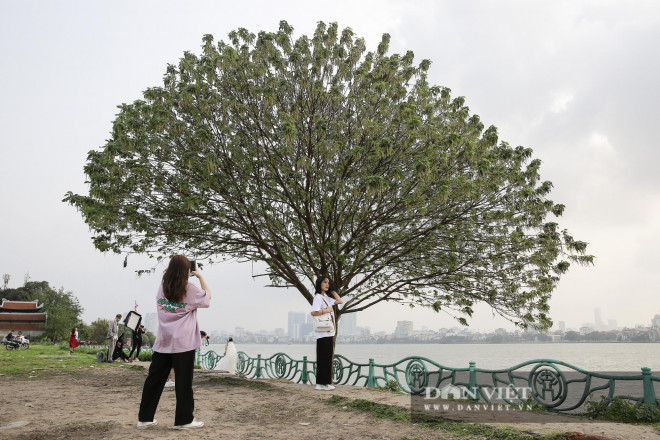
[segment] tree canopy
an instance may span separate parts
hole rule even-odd
[[[313,36],[294,39],[292,26],[283,21],[277,32],[251,33],[243,28],[230,33],[228,43],[204,35],[201,55],[186,52],[178,65],[168,65],[162,86],[147,89],[142,99],[121,105],[109,140],[102,149],[90,151],[85,169],[90,187],[88,195],[67,194],[64,200],[79,209],[92,231],[94,245],[101,251],[145,253],[160,258],[178,251],[217,261],[220,257],[265,262],[272,286],[293,286],[311,303],[315,276],[330,275],[346,302],[340,313],[356,312],[383,301],[394,301],[448,311],[465,324],[476,303],[488,303],[496,312],[521,326],[549,327],[548,298],[571,263],[591,264],[593,257],[586,254],[586,243],[574,239],[553,220],[565,209],[548,198],[552,184],[539,178],[540,159],[534,158],[531,149],[499,142],[496,127],[485,127],[478,116],[470,113],[463,97],[451,98],[450,89],[428,83],[429,60],[415,64],[413,53],[388,54],[390,36],[385,34],[375,52],[367,52],[365,42],[348,28],[339,31],[337,24],[319,23]]]

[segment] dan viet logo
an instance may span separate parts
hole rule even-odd
[[[511,400],[516,399],[524,401],[531,397],[531,387],[515,387],[511,385],[507,386],[476,389],[470,389],[463,385],[457,385],[449,384],[440,389],[435,387],[426,387],[425,391],[424,400],[443,399],[443,400],[452,399],[467,399],[478,400],[480,395],[489,400]]]
[[[496,404],[478,403],[477,402],[470,404],[457,404],[453,405],[449,404],[424,404],[424,411],[442,411],[446,412],[451,411],[470,411],[474,412],[481,411],[489,411],[493,412],[496,411],[500,412],[517,411],[530,411],[534,408],[528,404],[519,404],[515,405],[505,404]]]

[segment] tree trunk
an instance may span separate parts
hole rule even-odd
[[[334,368],[333,370],[334,361],[335,349],[338,332],[338,326],[340,318],[340,314],[335,314],[335,334],[333,337],[332,351],[331,358],[331,382],[334,382]],[[335,308],[338,306],[334,306]]]

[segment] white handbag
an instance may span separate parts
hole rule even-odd
[[[329,314],[325,314],[314,316],[313,314],[314,322],[314,330],[317,332],[330,332],[334,330],[334,323],[332,317],[333,317],[332,313],[327,313]],[[324,298],[324,303],[327,305]]]

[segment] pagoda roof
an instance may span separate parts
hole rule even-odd
[[[41,313],[0,313],[0,322],[6,323],[7,322],[13,322],[17,321],[26,322],[28,321],[33,322],[45,322],[47,318],[46,311]]]
[[[0,304],[0,312],[23,312],[21,313],[29,312],[38,312],[43,306],[43,304],[39,305],[38,300],[28,301],[12,301],[2,298],[2,304]]]

